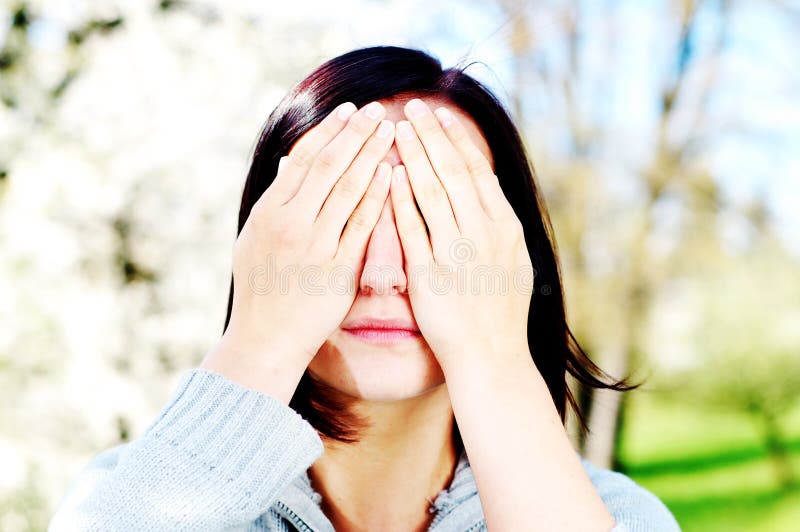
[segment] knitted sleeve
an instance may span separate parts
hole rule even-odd
[[[245,529],[264,512],[295,478],[313,464],[323,453],[322,441],[313,427],[294,410],[275,398],[241,386],[218,374],[200,368],[185,373],[169,401],[139,439],[105,450],[93,458],[75,478],[61,500],[49,526],[49,532],[139,530],[157,531]]]
[[[595,466],[586,459],[580,459],[595,488],[615,520],[617,525],[609,532],[680,532],[680,528],[674,516],[666,506],[656,495],[639,485],[629,477],[621,473]]]

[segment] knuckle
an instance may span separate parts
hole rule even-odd
[[[401,233],[415,235],[419,236],[422,230],[417,220],[406,216],[396,220],[396,224]]]
[[[290,152],[288,156],[289,160],[294,164],[301,167],[306,168],[310,166],[314,159],[314,155],[310,149],[301,144],[297,144]]]
[[[313,252],[314,256],[319,257],[325,257],[329,259],[334,257],[338,248],[338,239],[330,238],[326,236],[323,238],[321,237],[317,239],[311,244],[310,248]],[[322,267],[326,267],[325,263]]]
[[[269,235],[269,239],[278,246],[290,246],[295,244],[302,239],[303,233],[299,224],[290,216],[287,215],[270,219],[265,231]]]
[[[327,147],[321,150],[316,159],[316,163],[321,170],[326,171],[332,169],[335,165],[337,161],[337,154],[329,147]]]
[[[281,248],[294,247],[300,240],[300,233],[293,225],[286,223],[282,223],[275,227],[272,234],[275,244]]]
[[[350,216],[348,220],[348,224],[354,229],[359,232],[367,230],[369,223],[367,217],[364,213],[362,209],[358,209]]]
[[[371,134],[375,127],[376,123],[360,113],[358,113],[351,118],[345,129],[350,131],[360,138],[365,138]]]
[[[435,182],[429,182],[422,185],[421,195],[429,200],[435,202],[440,202],[443,198],[443,192],[440,185]]]
[[[447,197],[450,198],[460,198],[466,196],[467,191],[467,187],[463,185],[459,179],[453,179],[453,182],[448,184]]]
[[[466,174],[466,169],[463,164],[455,161],[449,158],[442,164],[442,170],[444,174],[448,176],[459,177],[464,177]]]
[[[293,232],[289,231],[279,231],[274,236],[275,244],[280,248],[288,248],[293,247],[296,243],[296,237]]]
[[[323,120],[319,125],[325,138],[330,139],[334,138],[342,129],[341,125],[337,122],[333,122],[328,120]]]
[[[360,197],[362,192],[359,186],[351,176],[345,175],[340,180],[338,184],[336,193],[341,197],[347,199],[352,199],[358,197]]]
[[[488,175],[493,174],[493,172],[489,163],[484,157],[472,157],[467,160],[467,164],[470,171],[474,173],[480,174],[484,174]],[[494,178],[496,179],[496,175]]]
[[[524,229],[521,221],[515,216],[509,216],[502,222],[503,228],[500,233],[504,235],[506,240],[515,243],[524,240]]]

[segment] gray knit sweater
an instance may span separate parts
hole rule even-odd
[[[49,532],[82,531],[333,531],[333,527],[320,508],[321,495],[312,488],[307,470],[324,452],[321,439],[313,427],[294,410],[273,397],[243,387],[221,375],[201,369],[186,371],[171,398],[140,438],[104,451],[92,459],[72,482],[51,521]],[[621,473],[600,468],[580,459],[591,480],[616,522],[613,532],[672,532],[681,530],[671,513],[657,497]],[[479,497],[466,453],[461,452],[451,485],[436,496],[429,509],[433,516],[430,532],[470,532],[487,530]],[[520,529],[535,529],[535,523],[520,523]]]

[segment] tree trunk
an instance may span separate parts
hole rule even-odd
[[[584,446],[584,457],[598,467],[613,468],[615,461],[616,441],[618,437],[618,417],[620,412],[623,393],[611,390],[597,389],[592,392],[592,402],[588,420],[589,431]],[[605,356],[600,357],[599,364],[605,371],[614,377],[622,375],[628,366],[626,349],[620,346],[605,352]]]
[[[777,480],[782,489],[788,489],[792,487],[796,484],[797,480],[793,470],[793,466],[790,457],[789,450],[783,438],[774,413],[765,410],[761,410],[760,415],[764,432],[764,440],[768,455],[774,469]]]

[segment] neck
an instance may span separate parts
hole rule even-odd
[[[308,471],[314,489],[322,495],[322,508],[337,531],[384,530],[425,530],[433,516],[427,511],[431,501],[450,484],[459,454],[453,437],[454,419],[446,386],[442,385],[422,395],[398,401],[358,401],[352,407],[357,414],[365,418],[370,425],[361,431],[359,443],[344,444],[323,438],[325,452]]]

